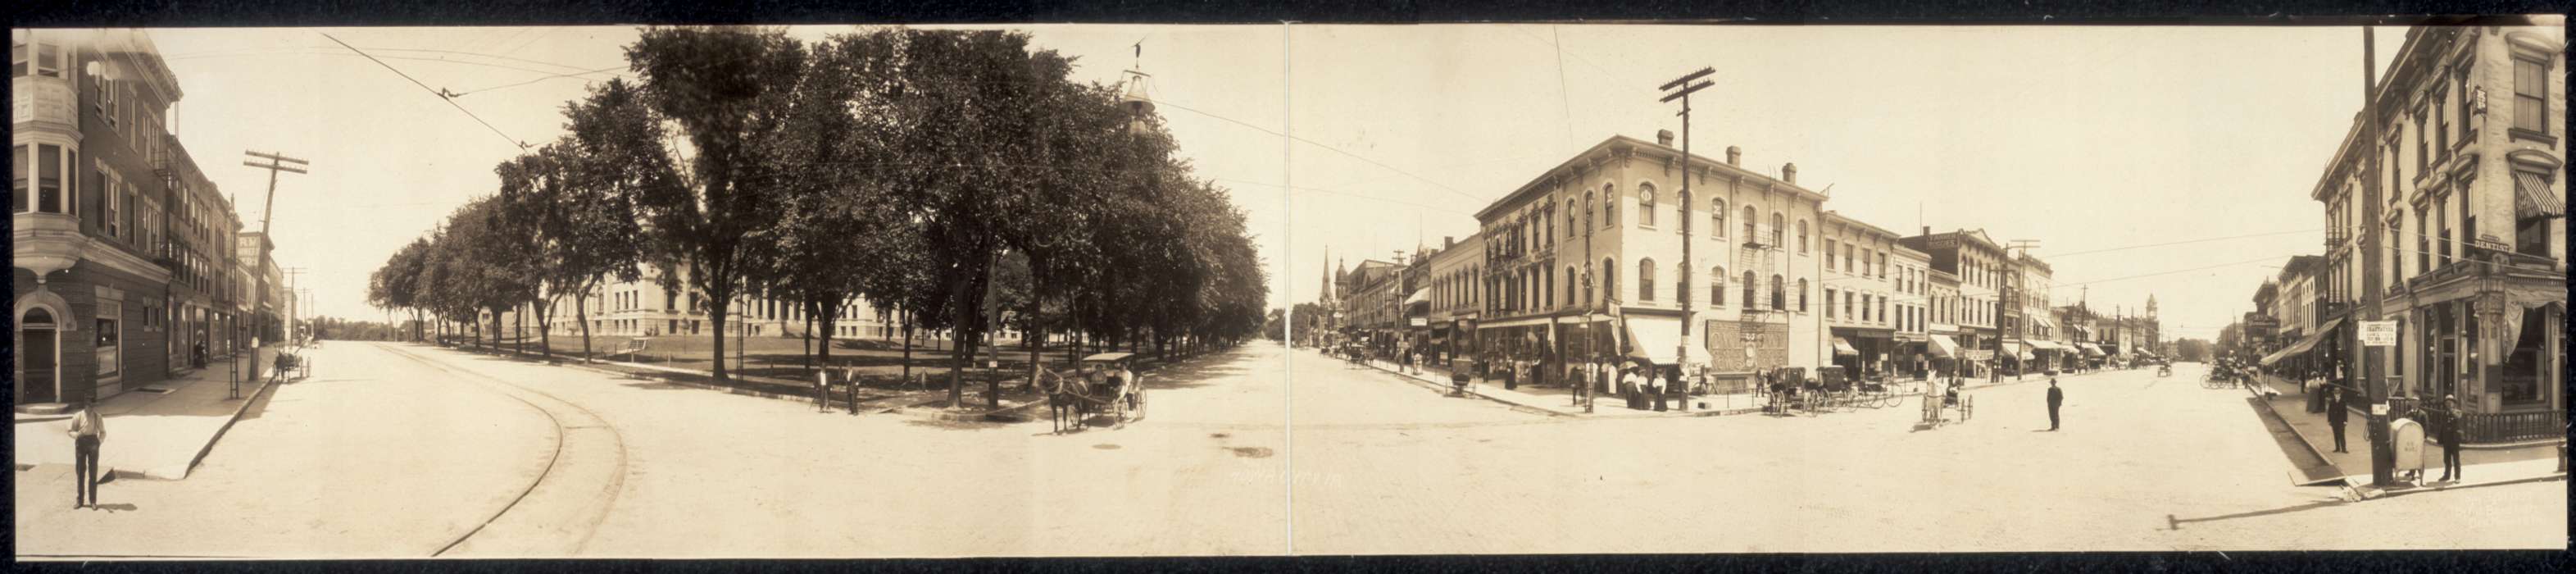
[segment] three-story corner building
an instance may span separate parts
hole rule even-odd
[[[1681,154],[1667,133],[1654,143],[1615,135],[1544,172],[1477,213],[1484,242],[1478,343],[1484,351],[1548,360],[1626,356],[1662,365],[1705,365],[1721,379],[1741,379],[1759,369],[1819,366],[1829,347],[1815,318],[1820,255],[1815,237],[1826,195],[1797,185],[1795,164],[1784,165],[1776,178],[1740,166],[1741,153],[1730,147],[1725,161]]]
[[[2005,250],[1982,230],[1959,230],[1935,234],[1927,226],[1920,235],[1901,239],[1900,245],[1929,254],[1934,270],[1951,274],[1957,278],[1956,308],[1953,315],[1969,376],[1978,376],[1998,366],[1998,360],[2017,358],[2016,349],[2006,349],[2003,331],[1999,329],[2008,310],[2000,304],[2006,282],[2014,279]]]
[[[2012,267],[2018,278],[2019,288],[2012,300],[2019,306],[2019,329],[2025,350],[2032,356],[2030,370],[2036,371],[2069,367],[2081,354],[2066,342],[2064,327],[2055,320],[2052,301],[2053,269],[2044,261],[2025,252],[2015,256]]]
[[[1923,285],[1929,254],[1900,245],[1901,235],[1830,211],[1824,213],[1821,231],[1821,314],[1828,331],[1834,363],[1853,373],[1882,374],[1901,367],[1916,372],[1928,337],[1917,312],[1929,293]]]
[[[2360,115],[2309,196],[2325,207],[2329,246],[2319,288],[2328,304],[2317,337],[2335,359],[2390,384],[2389,395],[2404,400],[2456,396],[2468,412],[2464,429],[2472,441],[2501,441],[2562,435],[2563,342],[2566,291],[2564,35],[2556,26],[2452,26],[2413,28],[2370,95],[2369,115]],[[2358,345],[2356,322],[2374,317],[2397,321],[2398,339],[2391,352],[2370,352]],[[2365,254],[2364,234],[2372,233],[2379,253]]]
[[[1927,253],[1926,263],[1927,275],[1926,311],[1929,315],[1926,331],[1928,342],[1923,348],[1936,373],[1962,372],[1970,364],[1966,350],[1958,340],[1963,334],[1961,323],[1964,319],[1965,299],[1961,292],[1961,281],[1955,273],[1944,271],[1931,264]]]
[[[15,400],[20,404],[103,398],[166,377],[171,367],[173,260],[164,215],[175,200],[162,158],[170,141],[161,120],[182,93],[148,36],[139,30],[12,30],[13,312],[17,358]]]

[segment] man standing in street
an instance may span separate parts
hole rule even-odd
[[[2346,441],[2344,432],[2348,416],[2344,395],[2340,387],[2328,387],[2326,391],[2328,394],[2326,403],[2327,419],[2332,431],[2335,446],[2333,452],[2340,453],[2347,452]]]
[[[2434,417],[2433,434],[2442,451],[2443,476],[2439,481],[2446,482],[2465,479],[2460,460],[2461,439],[2460,432],[2461,413],[2459,404],[2455,396],[2446,395],[2438,415]]]
[[[75,405],[68,433],[73,438],[75,446],[75,479],[76,499],[75,508],[93,507],[98,503],[96,489],[99,471],[98,464],[99,451],[104,438],[104,424],[100,416],[89,402],[83,401]]]
[[[2046,396],[2049,417],[2051,424],[2050,431],[2058,431],[2060,418],[2059,412],[2064,400],[2064,396],[2055,378],[2051,377],[2049,381],[2050,386]]]

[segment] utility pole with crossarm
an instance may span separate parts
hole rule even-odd
[[[265,169],[271,172],[261,220],[261,244],[254,255],[258,260],[255,264],[252,315],[254,329],[260,308],[265,302],[267,265],[269,261],[268,246],[273,240],[270,234],[274,217],[274,196],[278,172],[305,174],[308,161],[285,156],[281,153],[263,153],[245,151],[246,156],[267,162],[245,160],[243,165]],[[252,347],[247,365],[249,377],[259,377],[258,349]],[[240,397],[237,378],[230,396],[236,398]]]
[[[1680,337],[1677,341],[1675,369],[1680,369],[1689,356],[1691,313],[1691,274],[1697,269],[1692,260],[1691,217],[1687,217],[1693,196],[1690,191],[1691,173],[1690,136],[1689,121],[1691,109],[1689,95],[1714,85],[1712,81],[1701,79],[1714,73],[1713,68],[1703,68],[1661,85],[1658,89],[1671,92],[1661,98],[1659,102],[1681,101],[1682,134],[1682,182],[1678,205],[1682,206],[1679,224],[1682,234],[1682,268],[1678,276],[1680,288],[1675,297],[1681,308]],[[1690,401],[1687,386],[1681,389],[1667,389],[1665,395],[1679,394],[1683,410],[1687,412]]]

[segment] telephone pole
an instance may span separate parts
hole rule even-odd
[[[297,317],[300,311],[301,301],[301,291],[297,286],[297,279],[306,269],[299,267],[281,267],[281,271],[287,278],[287,292],[290,300],[283,302],[287,306],[287,311],[281,334],[286,340],[293,341],[298,330]]]
[[[254,329],[260,308],[265,302],[267,266],[270,260],[268,246],[274,242],[270,234],[274,217],[274,196],[278,172],[306,174],[307,161],[286,156],[281,153],[265,153],[246,151],[245,155],[268,163],[245,159],[244,165],[269,170],[269,181],[261,221],[261,244],[254,255],[258,260],[255,265],[252,313]],[[260,372],[258,350],[253,347],[248,360],[249,376],[257,377]],[[238,396],[237,384],[233,396]]]
[[[2380,371],[2382,366],[2373,348],[2362,346],[2359,339],[2360,325],[2347,320],[2344,328],[2354,334],[2345,340],[2356,364],[2344,370],[2350,377],[2360,377],[2361,381],[2346,381],[2347,386],[2359,382],[2369,395],[2370,409],[2367,419],[2367,434],[2372,450],[2371,462],[2373,485],[2384,487],[2394,484],[2395,453],[2391,444],[2390,391]],[[2366,151],[2362,193],[2361,231],[2358,238],[2362,285],[2357,311],[2373,322],[2382,319],[2384,311],[2379,259],[2378,230],[2382,192],[2379,186],[2380,161],[2378,153]],[[2359,145],[2366,147],[2380,139],[2375,101],[2375,37],[2372,27],[2363,27],[2364,76],[2363,139]]]
[[[1692,259],[1692,218],[1688,216],[1692,198],[1690,187],[1692,169],[1690,147],[1690,95],[1714,85],[1713,81],[1701,79],[1714,73],[1713,68],[1705,67],[1663,84],[1657,89],[1670,92],[1658,101],[1664,103],[1680,100],[1682,109],[1677,113],[1682,119],[1682,160],[1681,185],[1678,200],[1681,215],[1679,224],[1683,237],[1682,248],[1682,264],[1676,297],[1681,307],[1680,335],[1676,345],[1676,375],[1689,358],[1688,349],[1691,340],[1690,329],[1693,317],[1691,310],[1691,275],[1696,269]],[[1687,411],[1690,400],[1686,385],[1680,390],[1667,389],[1666,394],[1681,394],[1682,410]]]

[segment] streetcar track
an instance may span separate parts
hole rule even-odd
[[[557,412],[510,392],[499,393],[542,413],[554,428],[556,440],[546,465],[532,481],[500,509],[432,553],[431,557],[440,557],[463,545],[506,517],[555,476],[555,472],[562,463],[570,431],[582,429],[604,429],[615,444],[616,462],[609,481],[601,490],[606,496],[597,503],[595,515],[587,517],[587,528],[574,540],[565,554],[575,554],[588,543],[622,490],[628,462],[622,433],[594,411],[556,395],[481,373],[441,364],[411,352],[385,345],[373,345],[379,349],[445,373],[466,375],[488,386],[497,385],[540,396],[558,403],[598,423],[594,424],[567,424]]]

